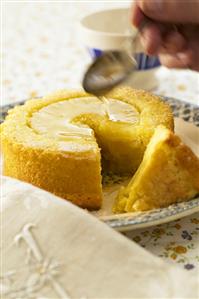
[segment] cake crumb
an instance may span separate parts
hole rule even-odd
[[[180,84],[177,86],[178,90],[183,91],[187,90],[186,89],[186,86],[184,84]]]
[[[31,91],[30,93],[30,97],[33,98],[37,96],[38,95],[36,91]]]

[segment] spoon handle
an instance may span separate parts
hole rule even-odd
[[[153,22],[150,18],[146,17],[142,20],[142,21],[137,29],[137,30],[131,41],[131,54],[134,54],[136,52],[137,42],[137,41],[139,37],[140,33],[142,33],[142,30],[149,24]]]

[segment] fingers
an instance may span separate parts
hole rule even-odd
[[[155,21],[153,22],[151,21],[142,31],[141,42],[146,53],[150,55],[156,55],[159,53],[167,52],[167,54],[172,54],[176,52],[181,51],[185,48],[186,44],[185,38],[178,32],[174,32],[173,27],[163,23]],[[139,0],[141,1],[134,2],[132,6],[132,21],[135,27],[139,27],[145,17],[140,7],[144,7],[145,0]],[[149,5],[153,6],[155,2],[158,6],[163,0],[147,0],[146,8],[148,4]],[[173,0],[167,1],[168,2],[177,3]],[[182,0],[181,3],[184,1]]]
[[[158,26],[152,23],[146,27],[143,31],[141,37],[141,42],[145,51],[148,55],[156,55],[160,53],[164,53],[171,54],[178,52],[180,52],[185,49],[187,43],[185,38],[178,32],[176,31],[172,31],[167,34],[162,33],[164,29],[162,25]]]
[[[160,47],[159,48],[159,53],[165,54],[164,53],[170,54],[174,54],[178,52],[182,52],[187,46],[187,42],[183,35],[176,31],[174,31],[169,33],[163,38],[162,39],[162,43]]]
[[[194,57],[193,53],[191,49],[189,49],[181,53],[169,54],[160,54],[159,56],[161,63],[165,66],[169,68],[187,68],[194,69],[193,63],[194,59]]]
[[[139,7],[136,2],[133,2],[131,10],[131,20],[132,24],[136,27],[140,27],[139,26],[142,22],[143,18],[144,20],[144,15]]]
[[[138,0],[136,1],[137,5],[145,15],[153,19],[153,20],[157,20],[163,22],[186,23],[199,23],[199,1],[197,0]]]
[[[150,24],[142,32],[140,40],[143,46],[145,52],[149,55],[156,55],[162,42],[160,29],[155,25],[151,24]]]
[[[141,31],[141,42],[145,51],[149,55],[159,55],[162,64],[170,68],[190,68],[193,70],[199,70],[199,0],[136,0],[133,5],[132,10],[132,21],[133,25],[139,28],[146,16],[151,19]],[[173,24],[177,24],[179,31],[175,31]]]

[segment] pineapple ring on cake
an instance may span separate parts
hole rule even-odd
[[[92,209],[100,208],[102,200],[101,164],[106,171],[122,174],[133,174],[141,163],[145,149],[156,127],[161,124],[173,131],[173,116],[170,107],[158,97],[143,91],[134,90],[130,88],[119,88],[100,99],[84,92],[71,91],[65,90],[37,99],[29,100],[23,106],[18,106],[11,110],[1,128],[3,158],[4,156],[3,171],[4,175],[10,176],[25,181],[42,188],[85,208]]]

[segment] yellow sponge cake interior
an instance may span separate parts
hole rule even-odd
[[[121,189],[118,195],[114,208],[114,212],[123,212],[140,211],[167,206],[173,203],[189,200],[199,193],[199,160],[195,154],[172,132],[163,126],[158,126],[146,149],[143,160],[134,176],[127,187]]]

